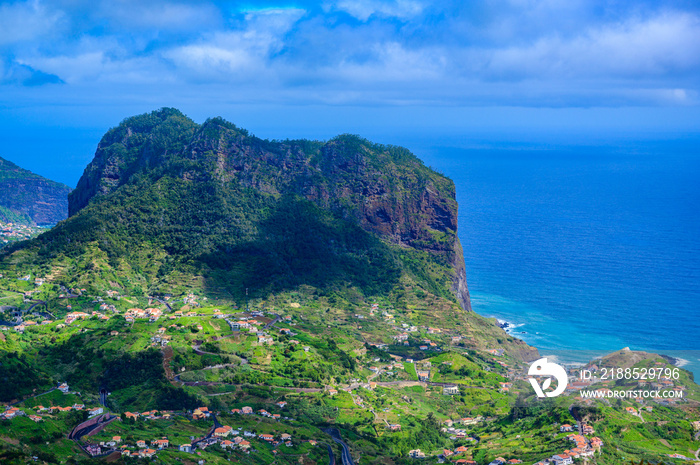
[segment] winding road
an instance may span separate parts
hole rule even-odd
[[[330,444],[325,444],[327,447],[329,458],[329,465],[335,465],[335,457],[332,448]]]
[[[155,297],[149,296],[148,298],[156,301],[164,305],[172,312],[173,310],[171,306],[168,302],[157,297]]]
[[[322,430],[331,436],[334,441],[341,446],[341,459],[342,465],[355,465],[350,452],[349,448],[345,442],[341,438],[339,430],[335,428],[329,428]],[[333,461],[334,464],[334,458]]]

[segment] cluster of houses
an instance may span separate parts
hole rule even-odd
[[[409,327],[405,328],[404,327],[405,331],[393,336],[393,339],[396,344],[400,343],[405,346],[410,346],[409,337],[409,332],[414,332],[418,330],[418,328],[414,326]],[[426,338],[422,340],[419,346],[419,350],[424,351],[432,350],[437,351],[441,350],[437,343],[429,339]],[[432,328],[428,327],[428,334],[439,334],[443,331],[437,328]],[[387,346],[386,344],[382,344],[383,346]]]
[[[125,412],[124,415],[127,419],[131,419],[135,420],[139,418],[146,420],[157,420],[161,419],[168,420],[172,418],[172,414],[169,412],[160,412],[156,410],[151,411],[140,412]]]
[[[673,454],[668,454],[668,457],[676,459],[678,459],[686,461],[692,461],[696,459],[689,457],[676,453]]]
[[[27,328],[39,325],[47,325],[53,322],[47,319],[38,323],[34,321],[24,321],[20,324],[13,326],[14,330],[19,333],[23,333]],[[10,327],[4,326],[0,326],[0,331],[8,331]]]
[[[243,406],[241,409],[235,408],[231,410],[231,414],[252,415],[255,413],[252,407],[248,406]],[[282,419],[280,414],[272,414],[263,409],[259,409],[257,414],[264,417],[276,420]],[[285,408],[288,402],[284,401],[280,401],[275,404],[280,408]]]
[[[127,310],[124,316],[128,323],[133,323],[137,319],[147,319],[151,322],[156,322],[162,315],[162,310],[155,308],[148,308],[144,309],[136,308],[132,308]]]
[[[53,406],[45,407],[40,405],[35,408],[36,412],[47,412],[51,413],[56,412],[65,412],[73,410],[77,410],[79,411],[86,410],[84,404],[74,404],[73,406],[67,407],[59,407]],[[101,407],[96,407],[92,408],[87,409],[89,417],[100,415],[104,413],[104,409]]]
[[[509,392],[512,387],[512,382],[499,382],[500,387],[499,390],[501,392]]]
[[[166,329],[165,327],[159,327],[155,334],[150,339],[152,345],[164,347],[169,344],[173,337],[169,335],[165,335]],[[177,325],[173,324],[169,326],[176,329],[180,327]]]
[[[232,450],[236,449],[246,452],[252,447],[249,439],[258,439],[271,444],[275,447],[283,444],[287,447],[293,447],[292,434],[284,433],[277,436],[269,433],[257,433],[225,425],[217,427],[207,437],[195,442],[173,446],[166,437],[151,440],[150,444],[144,440],[140,440],[132,445],[121,444],[121,437],[117,436],[113,437],[111,441],[105,441],[98,444],[89,444],[85,446],[86,452],[93,456],[102,455],[112,451],[119,446],[122,456],[136,458],[150,458],[156,455],[158,451],[171,447],[175,447],[180,451],[190,453],[216,445],[225,450]],[[160,419],[168,419],[172,417],[171,413],[164,412],[160,413],[154,410],[145,412],[126,412],[125,416],[132,419],[141,418],[153,420]],[[262,409],[255,412],[251,406],[245,406],[239,409],[233,409],[230,413],[246,415],[257,414],[261,416],[273,419],[280,419],[280,414],[272,414]],[[192,419],[196,420],[210,418],[213,413],[206,407],[199,407],[192,412]],[[284,408],[287,404],[284,400],[276,403],[277,407]],[[316,445],[316,441],[309,441],[312,445]]]
[[[241,316],[238,320],[234,321],[230,319],[226,320],[233,331],[246,331],[257,336],[257,342],[261,345],[272,345],[275,341],[270,335],[259,329],[259,326],[264,324],[256,319],[249,318],[246,316]],[[284,328],[280,330],[280,334],[292,335],[291,330]],[[298,343],[298,340],[293,342]]]
[[[237,330],[239,331],[246,330],[253,333],[258,333],[258,326],[262,324],[262,323],[254,319],[249,319],[243,315],[239,320],[235,321],[229,321],[229,326],[230,324],[232,330],[236,331]]]
[[[476,461],[464,458],[454,460],[451,458],[468,452],[468,449],[464,446],[460,446],[453,450],[445,449],[442,452],[439,457],[442,460],[449,460],[451,463],[465,465],[477,465]],[[522,460],[514,458],[508,460],[499,456],[488,464],[491,465],[521,464]],[[419,449],[409,451],[409,457],[413,458],[422,459],[427,458],[426,454]]]
[[[514,459],[511,459],[507,460],[501,457],[498,457],[489,463],[489,465],[495,465],[514,464],[518,464],[522,463],[522,460],[513,458]],[[462,462],[465,463],[469,463],[467,462]]]
[[[446,458],[451,457],[456,455],[460,455],[468,452],[468,451],[467,447],[463,446],[459,446],[453,450],[447,449],[443,449],[442,457]],[[476,462],[475,462],[467,460],[459,463],[469,463],[476,464]]]
[[[94,311],[89,314],[81,311],[70,312],[70,313],[66,315],[65,322],[66,325],[69,325],[79,319],[86,319],[92,317],[96,317],[103,321],[109,320],[109,316],[99,312]],[[62,325],[58,325],[58,329],[65,327]]]
[[[135,445],[131,446],[124,444],[120,446],[122,439],[120,436],[114,436],[111,441],[104,441],[97,444],[87,444],[84,448],[87,453],[92,456],[98,456],[106,453],[110,453],[118,447],[123,457],[142,458],[146,459],[154,457],[158,451],[168,448],[170,444],[169,440],[165,437],[158,439],[154,439],[150,441],[150,445],[144,440],[137,441]]]
[[[0,420],[10,420],[17,417],[26,415],[27,414],[23,411],[17,408],[13,407],[7,407],[5,411],[4,412],[0,412]]]
[[[13,240],[24,240],[33,236],[38,230],[37,228],[26,225],[11,223],[0,222],[0,236],[2,236],[2,243],[6,244]]]
[[[29,414],[26,411],[16,407],[7,406],[4,412],[0,412],[0,420],[10,420],[22,416],[26,416],[33,421],[38,422],[43,421],[43,417],[39,415]],[[75,404],[72,406],[63,407],[57,406],[49,406],[47,407],[40,405],[32,409],[38,413],[53,413],[68,412],[74,410],[82,411],[86,409],[83,404]],[[104,412],[102,407],[88,408],[87,410],[90,417],[102,414]]]
[[[573,464],[574,459],[587,459],[594,456],[595,452],[599,450],[603,447],[603,443],[601,439],[597,437],[588,438],[581,434],[572,433],[566,436],[566,439],[573,443],[574,447],[567,449],[560,453],[554,455],[549,458],[536,463],[535,465],[566,465]],[[590,425],[582,424],[580,428],[584,434],[590,435],[595,433],[594,429]],[[568,424],[564,424],[560,426],[560,432],[569,432],[573,431],[577,428]]]
[[[478,416],[474,418],[468,417],[455,420],[446,420],[444,423],[445,427],[441,428],[441,432],[448,435],[451,440],[466,439],[470,441],[475,441],[473,437],[468,437],[467,433],[465,429],[456,427],[455,425],[461,425],[466,426],[478,424],[479,422],[483,421],[483,417]]]
[[[189,305],[193,307],[198,307],[199,303],[197,302],[197,298],[198,297],[191,293],[184,297],[183,302],[185,305]]]

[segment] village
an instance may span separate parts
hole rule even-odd
[[[24,224],[0,221],[0,248],[10,243],[30,239],[40,233],[43,229],[35,226],[31,226],[27,224]]]
[[[287,309],[219,307],[201,301],[206,299],[189,292],[178,300],[170,297],[149,298],[146,307],[131,306],[132,298],[111,290],[100,296],[90,296],[85,289],[61,289],[62,318],[44,311],[21,314],[10,324],[0,325],[0,333],[39,338],[43,334],[82,334],[109,328],[108,334],[115,345],[126,336],[143,347],[164,351],[174,349],[201,355],[221,356],[233,348],[240,354],[245,351],[247,360],[238,355],[210,370],[190,370],[183,366],[172,366],[171,383],[206,391],[224,383],[209,376],[231,365],[268,371],[274,367],[260,361],[291,350],[300,366],[323,359],[317,341],[309,337],[309,316],[297,305],[289,305]],[[469,397],[484,391],[500,399],[512,399],[528,386],[526,369],[499,347],[478,351],[464,349],[472,343],[466,335],[432,325],[419,325],[373,303],[366,313],[355,312],[351,318],[358,327],[374,325],[376,336],[355,349],[358,365],[350,377],[336,375],[328,381],[294,379],[288,388],[299,395],[316,396],[324,402],[369,416],[384,435],[401,434],[406,426],[404,415],[412,409],[412,390],[447,406],[454,398],[469,402]],[[296,437],[286,428],[276,429],[273,425],[294,424],[296,420],[283,413],[288,401],[283,397],[269,405],[279,410],[243,405],[223,411],[205,406],[189,411],[167,410],[127,411],[114,416],[105,405],[85,406],[83,402],[74,402],[70,405],[27,408],[7,405],[0,419],[11,422],[21,416],[40,423],[50,416],[85,410],[89,419],[108,417],[111,423],[135,421],[152,422],[175,421],[179,418],[214,423],[199,434],[183,440],[161,435],[129,442],[124,434],[101,437],[108,433],[80,437],[79,442],[84,452],[95,457],[118,452],[124,456],[149,459],[164,451],[200,455],[211,450],[252,454],[264,444],[272,453],[316,446],[322,437]],[[441,433],[445,439],[461,445],[436,451],[408,450],[406,456],[416,459],[435,459],[443,462],[484,465],[489,464],[522,463],[519,457],[500,457],[484,462],[469,458],[490,444],[479,431],[491,424],[498,412],[492,410],[479,414],[443,419]],[[561,465],[589,458],[603,449],[603,440],[593,436],[593,428],[584,422],[573,427],[562,424],[562,449],[537,463]],[[590,380],[570,383],[566,395],[581,405],[610,404],[607,399],[584,398],[577,393],[597,383],[603,391],[615,387],[594,375]],[[220,424],[218,418],[258,417],[270,423],[262,432],[245,424],[230,421]],[[640,385],[647,388],[684,389],[683,385],[667,378]],[[653,412],[649,400],[633,399],[641,408],[625,407],[626,413],[641,417],[640,411]],[[47,280],[27,274],[16,278],[41,289]],[[395,407],[378,409],[378,401],[391,393]],[[489,374],[486,378],[469,378],[476,368]],[[653,399],[657,404],[665,407],[679,400]],[[67,384],[61,383],[53,389],[69,393]],[[586,368],[595,373],[595,365]],[[222,352],[217,347],[231,347]]]

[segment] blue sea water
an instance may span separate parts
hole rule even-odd
[[[474,310],[482,315],[496,317],[516,325],[510,333],[539,348],[541,354],[557,356],[562,362],[581,362],[624,347],[657,352],[677,357],[700,381],[700,153],[695,145],[667,147],[663,144],[629,145],[625,147],[555,148],[512,147],[505,149],[480,148],[474,149],[439,148],[422,155],[428,164],[455,180],[459,205],[459,235],[464,247],[468,281]]]

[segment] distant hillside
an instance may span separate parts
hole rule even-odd
[[[68,199],[69,187],[42,177],[20,167],[0,157],[0,221],[34,225],[51,225],[67,218],[68,210]]]

